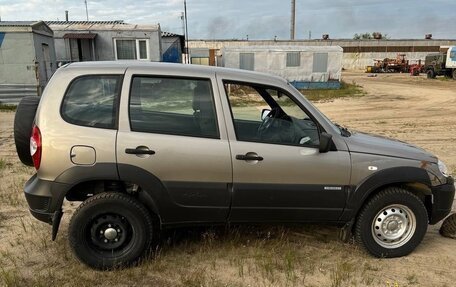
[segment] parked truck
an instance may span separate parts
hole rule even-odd
[[[374,60],[374,65],[372,66],[367,66],[366,68],[366,72],[369,73],[400,73],[409,72],[409,60],[406,59],[406,55],[404,54],[397,54],[397,58],[386,58],[379,60]]]
[[[425,59],[425,71],[428,78],[434,78],[441,75],[451,77],[456,81],[456,46],[452,46],[454,47],[450,47],[446,53],[436,53],[427,55]]]

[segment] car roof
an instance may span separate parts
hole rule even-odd
[[[189,64],[174,63],[156,62],[132,61],[94,61],[90,62],[77,62],[68,64],[61,67],[66,69],[91,70],[104,70],[108,69],[125,70],[131,68],[148,69],[146,68],[157,69],[164,69],[168,71],[184,71],[188,73],[194,72],[199,74],[203,73],[210,74],[222,74],[226,76],[244,77],[250,79],[255,79],[255,78],[263,80],[268,79],[274,82],[286,83],[287,81],[281,77],[265,73],[245,70],[221,67]]]

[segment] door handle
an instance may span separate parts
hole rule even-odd
[[[251,161],[262,161],[264,158],[260,156],[259,157],[256,153],[250,152],[249,152],[244,155],[236,155],[236,159],[238,160]]]
[[[126,148],[125,151],[126,154],[144,155],[151,155],[155,154],[155,151],[143,148]]]

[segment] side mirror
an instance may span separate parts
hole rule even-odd
[[[322,132],[320,136],[319,152],[321,153],[325,153],[329,151],[331,147],[332,143],[332,135],[325,132]]]
[[[271,111],[270,109],[263,109],[261,113],[261,119],[262,121],[268,116]]]

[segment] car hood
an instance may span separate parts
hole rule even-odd
[[[437,157],[421,148],[401,141],[381,136],[359,132],[352,132],[351,136],[344,138],[348,146],[350,152],[373,154],[395,157],[404,158],[422,161],[437,163]]]

